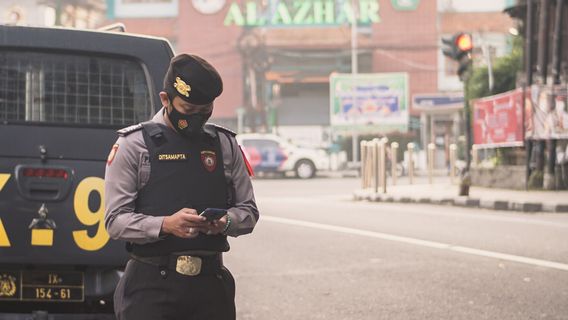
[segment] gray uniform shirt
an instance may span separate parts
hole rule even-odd
[[[161,228],[164,217],[147,215],[139,212],[135,212],[135,202],[139,190],[146,185],[149,179],[151,169],[147,149],[141,129],[124,137],[119,137],[116,143],[118,147],[114,156],[107,165],[105,175],[105,226],[111,238],[142,244],[159,241]],[[232,181],[235,189],[234,207],[227,209],[231,222],[226,234],[234,237],[252,232],[259,216],[250,179],[239,147],[234,137],[229,137],[223,133],[219,133],[226,181]],[[166,125],[162,108],[151,121]]]

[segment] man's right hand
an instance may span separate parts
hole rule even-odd
[[[199,216],[196,210],[188,208],[184,208],[169,216],[165,217],[162,224],[162,233],[171,234],[181,238],[193,238],[197,236],[199,232],[204,230],[207,231],[206,227],[208,224],[205,217]]]

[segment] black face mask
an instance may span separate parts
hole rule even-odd
[[[182,135],[188,138],[193,138],[199,136],[203,131],[203,127],[206,122],[210,117],[212,115],[212,111],[206,114],[201,113],[197,113],[189,115],[183,114],[176,110],[176,108],[170,105],[171,110],[168,114],[169,119],[177,132]]]

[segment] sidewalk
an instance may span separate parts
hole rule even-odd
[[[381,187],[376,194],[374,189],[358,190],[354,191],[354,199],[361,201],[440,204],[497,210],[508,210],[526,212],[547,212],[568,213],[568,190],[556,191],[528,191],[486,188],[471,186],[468,197],[458,196],[459,184],[451,184],[449,177],[435,177],[431,185],[425,177],[417,177],[413,185],[409,184],[408,178],[401,178],[394,187],[390,179],[387,184],[387,192],[384,194]]]

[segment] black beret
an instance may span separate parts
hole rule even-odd
[[[179,54],[171,59],[169,67],[164,79],[164,90],[172,101],[176,95],[187,102],[198,105],[209,104],[223,92],[223,86],[221,78],[219,74],[213,66],[203,59],[195,55],[185,54]]]

